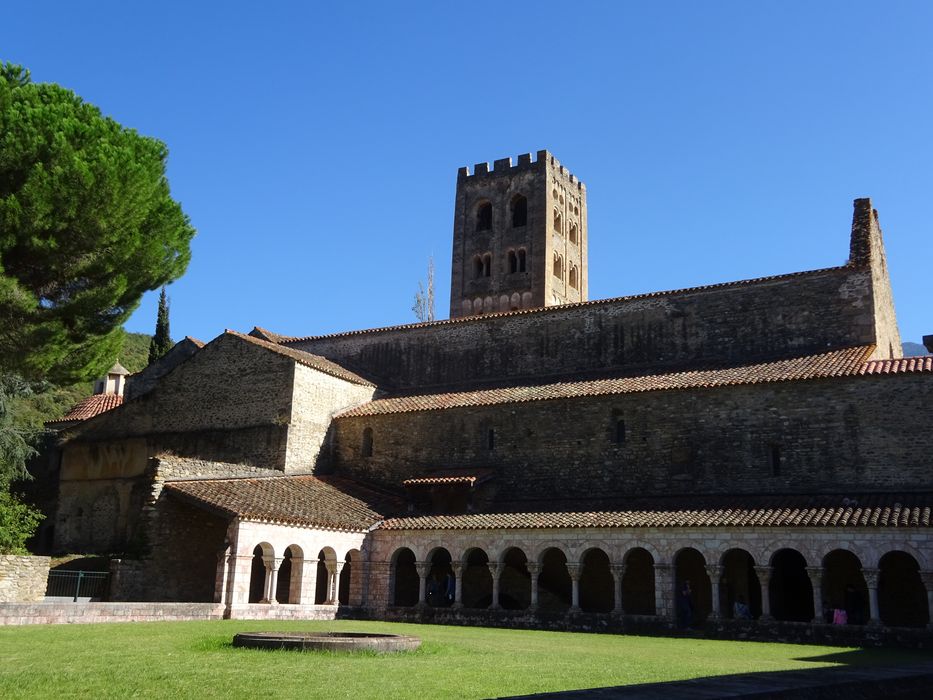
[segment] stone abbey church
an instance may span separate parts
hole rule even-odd
[[[847,263],[838,267],[604,300],[587,300],[587,188],[547,151],[459,169],[454,218],[450,320],[291,338],[256,327],[248,334],[229,331],[205,344],[186,338],[159,362],[128,378],[124,403],[64,432],[55,536],[58,550],[124,553],[113,568],[112,599],[214,602],[232,617],[324,618],[344,614],[390,619],[623,630],[690,624],[811,635],[844,609],[848,634],[927,634],[933,600],[933,357],[903,358],[877,212],[866,198],[855,201]]]

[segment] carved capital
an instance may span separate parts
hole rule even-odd
[[[487,563],[487,567],[490,573],[494,580],[498,579],[503,565],[499,562],[495,562],[489,561]]]
[[[427,577],[431,570],[432,562],[426,561],[416,561],[415,564],[416,570],[419,576],[419,577],[423,579]]]
[[[753,567],[761,585],[769,585],[773,571],[773,567],[769,566],[756,566]]]
[[[617,580],[621,580],[624,575],[626,567],[625,564],[610,564],[610,570],[612,574]]]
[[[722,577],[724,567],[720,565],[707,565],[706,570],[712,584],[715,585],[719,583]]]
[[[540,571],[540,564],[536,562],[527,562],[526,567],[528,571],[532,576],[536,576]]]
[[[921,580],[928,592],[933,591],[933,571],[919,571]]]
[[[569,561],[566,565],[567,570],[572,580],[578,580],[582,569],[582,563],[570,563]]]
[[[862,571],[868,589],[877,588],[880,571],[877,569],[867,568],[863,568]]]
[[[806,566],[806,570],[811,582],[815,587],[821,584],[823,573],[823,567],[819,566]]]
[[[450,565],[455,577],[460,578],[462,574],[464,567],[464,563],[460,561],[451,561]]]

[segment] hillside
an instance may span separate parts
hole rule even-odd
[[[905,357],[910,356],[918,356],[927,355],[928,353],[925,347],[921,343],[907,342],[902,343],[903,353]]]

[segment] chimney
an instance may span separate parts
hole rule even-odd
[[[925,335],[922,339],[923,344],[929,354],[933,354],[933,335]]]

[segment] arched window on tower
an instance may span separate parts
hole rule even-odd
[[[572,288],[577,289],[579,285],[578,274],[578,269],[576,265],[572,264],[571,263],[569,271],[569,283]]]
[[[524,227],[527,223],[527,198],[520,194],[513,197],[511,204],[512,227]]]
[[[492,229],[492,205],[488,202],[483,202],[477,207],[476,218],[476,231],[484,231]]]
[[[508,269],[510,274],[515,274],[518,270],[518,259],[515,250],[509,250],[507,255],[508,261]]]
[[[524,248],[520,248],[517,253],[518,261],[518,272],[526,272],[526,251]]]
[[[576,244],[578,241],[578,228],[576,222],[569,222],[569,231],[568,235],[570,242]]]
[[[491,253],[485,253],[482,258],[483,272],[483,276],[487,277],[491,276]]]
[[[483,269],[484,267],[482,257],[476,254],[473,259],[473,268],[474,278],[478,279],[483,276]]]
[[[558,233],[562,233],[562,216],[560,212],[556,209],[554,209],[553,224],[554,231]]]
[[[563,279],[563,262],[562,258],[559,254],[555,253],[554,255],[553,268],[553,275],[559,279]]]
[[[373,432],[372,428],[368,427],[364,429],[362,437],[361,456],[365,458],[371,457],[373,453]]]

